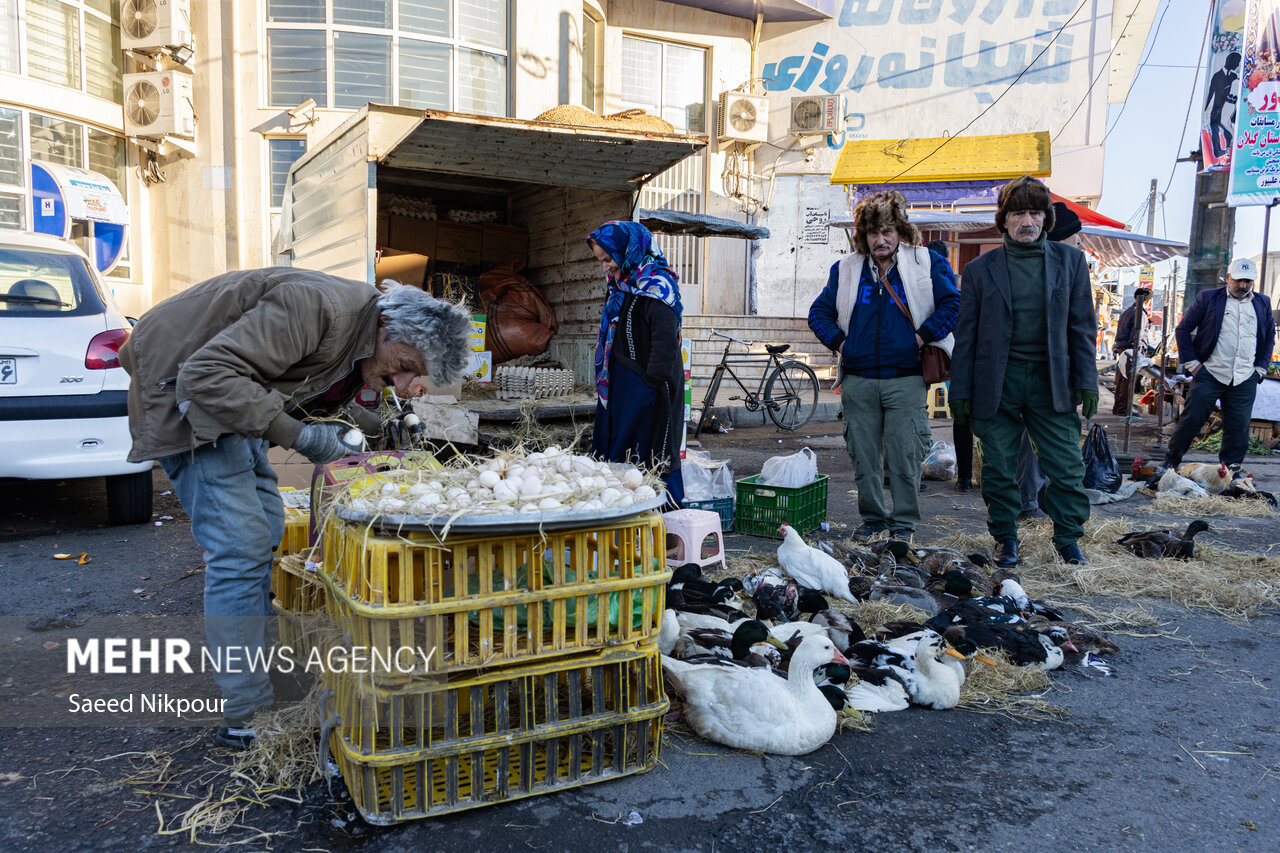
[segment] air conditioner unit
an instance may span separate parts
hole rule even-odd
[[[728,142],[759,143],[766,142],[768,138],[768,97],[729,91],[720,94],[716,129],[718,142],[722,144]]]
[[[165,48],[189,47],[192,43],[189,0],[123,0],[120,7],[121,45],[124,49],[145,52],[158,51]]]
[[[195,135],[195,117],[192,101],[192,82],[190,73],[174,70],[124,75],[124,127],[126,135],[133,137],[158,138],[168,136],[192,139]]]
[[[791,110],[790,133],[796,136],[807,136],[822,135],[843,132],[845,124],[844,95],[831,96],[815,96],[793,97],[791,101]]]

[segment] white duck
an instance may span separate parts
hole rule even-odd
[[[670,609],[666,609],[661,620],[657,642],[659,649],[663,654],[670,654],[674,648],[680,633],[681,626],[677,618],[677,611]]]
[[[783,681],[766,669],[694,665],[663,656],[663,667],[671,682],[685,698],[684,717],[701,737],[735,748],[766,753],[797,755],[809,753],[826,743],[835,731],[838,716],[813,680],[813,670],[826,663],[848,663],[827,636],[813,636],[803,640],[792,657],[787,680]]]
[[[803,586],[822,591],[852,603],[857,603],[849,588],[849,572],[841,562],[823,551],[806,545],[800,534],[789,525],[783,524],[778,528],[784,539],[777,552],[779,563],[788,575]]]
[[[923,633],[908,653],[904,650],[906,638],[896,638],[897,646],[868,641],[854,645],[850,653],[860,655],[856,662],[864,665],[886,667],[900,676],[912,703],[939,710],[954,708],[958,704],[964,679],[964,667],[942,661],[945,655],[955,658],[958,665],[964,658],[940,634],[930,631]]]

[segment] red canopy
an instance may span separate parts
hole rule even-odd
[[[1127,230],[1127,226],[1123,223],[1106,216],[1051,192],[1051,196],[1054,201],[1063,203],[1078,216],[1084,225],[1096,225],[1118,229]]]

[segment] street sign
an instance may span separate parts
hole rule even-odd
[[[1154,280],[1154,266],[1144,266],[1140,268],[1139,276],[1138,287],[1143,288],[1152,288]]]

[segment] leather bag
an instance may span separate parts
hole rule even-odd
[[[950,380],[950,370],[951,358],[944,350],[931,344],[926,344],[921,351],[921,362],[923,377],[926,385],[931,385],[944,383]],[[882,284],[897,306],[908,320],[914,326],[914,321],[907,307],[892,287],[883,271],[878,271]]]

